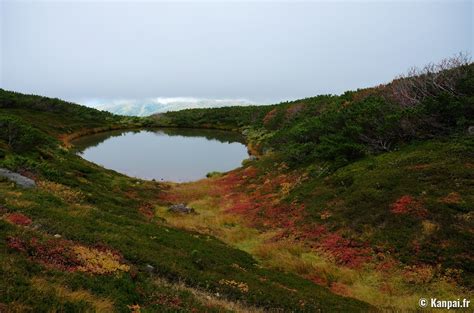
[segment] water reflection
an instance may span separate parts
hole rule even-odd
[[[101,133],[81,138],[73,142],[76,150],[83,158],[103,166],[128,175],[141,178],[181,182],[197,180],[204,177],[208,172],[217,171],[224,172],[240,166],[242,160],[248,157],[247,150],[244,144],[244,139],[240,134],[231,132],[214,130],[180,129],[165,128],[157,130],[113,131],[105,133]]]

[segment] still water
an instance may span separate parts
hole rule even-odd
[[[231,170],[240,166],[242,161],[249,156],[242,136],[236,133],[215,130],[175,129],[160,129],[158,130],[123,131],[114,131],[92,135],[77,139],[73,143],[77,152],[85,159],[105,167],[127,175],[144,179],[164,181],[185,182],[197,180],[205,177],[207,173],[214,171],[223,172]]]

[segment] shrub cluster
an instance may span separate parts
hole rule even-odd
[[[339,96],[324,95],[276,105],[186,110],[166,113],[157,120],[166,120],[167,124],[185,127],[199,127],[260,130],[267,135],[257,144],[264,150],[278,151],[281,158],[290,165],[297,166],[319,161],[330,162],[336,167],[346,164],[365,155],[395,150],[400,146],[415,140],[423,140],[466,130],[474,124],[474,66],[466,55],[461,54],[436,64],[430,64],[421,69],[412,69],[407,75],[399,77],[387,85],[347,92]]]
[[[44,135],[43,133],[15,117],[7,116],[0,116],[0,140],[4,141],[14,152],[22,152],[29,151],[39,146],[50,144],[52,143],[51,139]]]

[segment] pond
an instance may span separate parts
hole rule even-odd
[[[161,181],[186,182],[197,180],[205,177],[208,172],[225,172],[239,167],[244,159],[248,158],[248,153],[242,136],[238,133],[216,130],[176,129],[167,128],[165,129],[129,131],[112,131],[79,138],[73,142],[76,152],[85,159],[107,168],[130,176],[149,180],[153,179]]]

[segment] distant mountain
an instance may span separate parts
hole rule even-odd
[[[152,98],[140,100],[127,100],[123,99],[109,100],[82,101],[84,105],[101,110],[110,112],[115,114],[133,116],[147,116],[157,113],[161,113],[169,111],[175,111],[192,108],[211,108],[231,106],[244,106],[256,104],[252,102],[244,99],[209,99],[185,97],[168,98],[159,97],[155,98]]]

